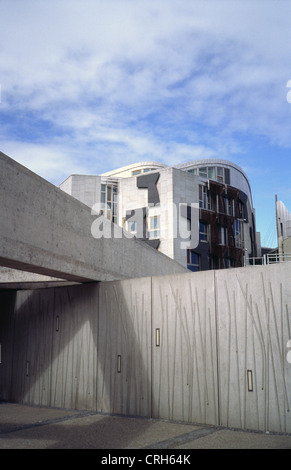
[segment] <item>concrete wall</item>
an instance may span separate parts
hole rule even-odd
[[[233,270],[229,277],[224,271],[216,274],[217,320],[217,346],[219,353],[219,393],[221,421],[224,425],[250,429],[291,431],[290,401],[291,397],[291,365],[287,360],[287,343],[291,337],[291,283],[290,279],[291,265],[282,264],[278,266],[268,266],[262,269],[258,267],[245,269]],[[247,370],[251,376],[253,384],[253,391],[248,391],[247,376]]]
[[[142,278],[27,291],[7,291],[0,294],[0,335],[1,353],[0,376],[0,399],[32,404],[72,408],[226,426],[235,428],[283,432],[291,432],[290,404],[291,400],[291,280],[291,264],[285,264]]]
[[[72,196],[86,205],[91,208],[96,204],[100,202],[101,180],[101,176],[87,175],[71,175],[59,186],[63,191]]]

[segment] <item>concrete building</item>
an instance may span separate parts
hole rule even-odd
[[[61,189],[90,207],[98,214],[102,214],[111,221],[192,271],[237,267],[248,264],[248,259],[261,256],[260,237],[256,231],[255,212],[253,205],[250,183],[245,173],[240,167],[229,161],[218,159],[204,159],[176,165],[171,167],[151,161],[126,166],[97,176],[71,175],[60,185]]]

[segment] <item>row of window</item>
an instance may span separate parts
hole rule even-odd
[[[209,210],[220,213],[221,212],[228,214],[226,215],[235,216],[235,203],[234,199],[229,197],[226,194],[223,198],[224,204],[224,208],[220,208],[219,202],[218,195],[214,194],[208,190],[207,186],[203,185],[199,185],[199,207],[203,209]],[[244,207],[242,202],[238,200],[237,204],[238,204],[239,217],[244,219]]]
[[[209,268],[212,269],[216,269],[236,267],[238,265],[236,260],[229,258],[222,259],[217,257],[211,256],[209,258]],[[188,249],[187,252],[187,268],[192,271],[196,272],[201,270],[201,256],[197,253],[192,250]]]
[[[147,221],[145,219],[145,223],[147,227],[147,236],[150,238],[159,238],[160,236],[160,218],[159,214],[154,216],[150,216]],[[137,222],[135,221],[127,221],[124,217],[123,222],[123,227],[129,232],[133,234],[137,234]]]
[[[208,166],[210,167],[200,167],[187,170],[190,173],[192,173],[201,177],[213,180],[230,185],[230,171],[228,168],[212,166]]]
[[[244,248],[244,223],[240,220],[236,219],[233,224],[232,228],[233,230],[234,242],[234,246],[238,248]],[[210,242],[210,225],[202,222],[200,222],[199,227],[199,240],[202,242]],[[228,243],[228,231],[227,227],[219,226],[218,229],[218,244],[226,246]]]
[[[136,176],[142,173],[145,173],[156,170],[158,168],[146,168],[142,170],[142,169],[133,170],[132,172],[132,176]]]
[[[117,223],[117,201],[118,191],[117,187],[113,184],[101,184],[101,213],[114,223]],[[208,190],[207,186],[203,185],[199,185],[199,207],[203,209],[210,210],[216,212],[220,212],[221,208],[219,207],[218,196],[214,194]],[[235,215],[234,200],[225,196],[224,199],[225,210],[224,212],[229,215],[233,216]],[[239,213],[241,218],[243,218],[243,205],[240,201],[238,202],[239,208]],[[150,171],[150,169],[145,169],[144,171]]]
[[[156,215],[148,218],[148,220],[144,222],[147,226],[147,236],[150,238],[160,238],[160,216]],[[238,248],[244,248],[244,227],[243,222],[239,220],[234,220],[233,226],[234,246]],[[199,227],[199,242],[210,242],[210,225],[202,222],[200,222]],[[218,229],[218,244],[226,246],[228,243],[228,231],[227,227],[219,226]],[[133,234],[137,233],[137,221],[127,221],[124,217],[123,224],[124,228],[128,231]]]

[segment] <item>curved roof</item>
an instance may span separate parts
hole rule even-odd
[[[127,176],[131,176],[132,172],[136,170],[150,168],[158,169],[161,168],[167,168],[168,166],[164,164],[152,161],[146,161],[142,162],[139,162],[121,167],[117,169],[104,173],[101,174],[101,176],[114,176],[118,177]]]
[[[231,161],[217,158],[210,158],[208,159],[201,159],[175,165],[174,167],[178,169],[186,171],[196,167],[207,166],[221,166],[230,168],[241,174],[245,181],[247,185],[249,191],[250,201],[253,207],[252,199],[252,195],[250,183],[248,178],[245,172],[242,168]],[[234,184],[234,186],[239,187],[238,185]]]
[[[219,165],[232,167],[237,170],[241,172],[246,179],[248,180],[248,178],[246,174],[243,169],[234,163],[230,161],[216,158],[217,159],[212,158],[214,159],[201,159],[195,160],[188,162],[175,165],[175,168],[184,169],[188,168],[195,166],[200,166],[213,165],[217,164]]]

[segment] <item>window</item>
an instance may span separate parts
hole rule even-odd
[[[203,186],[201,185],[199,185],[199,207],[202,208],[203,208]]]
[[[132,233],[136,233],[136,221],[128,221],[128,231]]]
[[[228,168],[212,166],[208,166],[210,167],[200,167],[198,168],[199,172],[199,176],[213,180],[230,185],[230,169]],[[191,169],[187,171],[192,173],[197,174],[197,169]]]
[[[233,227],[234,236],[235,240],[235,246],[238,248],[243,248],[244,244],[244,229],[243,222],[239,220],[236,219],[234,222]]]
[[[200,255],[189,249],[187,251],[187,268],[194,272],[200,270]]]
[[[101,184],[101,209],[100,213],[102,214],[114,223],[117,223],[117,197],[118,195],[117,190],[117,186],[111,185]]]
[[[216,167],[208,167],[208,178],[212,180],[216,180]]]
[[[210,209],[208,198],[207,186],[199,185],[199,207],[205,209]]]
[[[225,182],[224,181],[224,171],[222,170],[225,170],[221,167],[217,167],[217,181],[221,183]]]
[[[105,208],[106,196],[106,186],[105,184],[101,184],[101,207],[104,208]]]
[[[208,242],[209,238],[209,233],[208,224],[207,224],[200,222],[199,227],[199,237],[200,241],[204,242]]]
[[[221,225],[218,229],[219,239],[219,244],[224,246],[227,245],[227,228],[222,226]]]
[[[193,168],[195,169],[191,169],[187,170],[188,172],[193,174],[196,175],[197,175],[197,168]]]
[[[157,170],[157,168],[152,168],[148,167],[150,168],[144,168],[143,170],[141,169],[133,170],[132,172],[132,176],[136,176],[141,174],[142,173],[146,173],[148,172]]]
[[[238,210],[239,214],[238,214],[240,219],[244,219],[246,218],[245,213],[245,207],[242,201],[239,200],[238,203]]]
[[[160,216],[156,215],[149,218],[149,237],[152,238],[156,238],[160,236]]]
[[[226,214],[232,216],[234,215],[234,200],[229,198],[225,198],[225,204],[226,210]]]
[[[218,197],[214,192],[210,192],[209,199],[209,208],[211,211],[218,212],[218,208],[219,206],[218,201]]]
[[[199,176],[207,178],[207,167],[200,167],[199,170]]]

